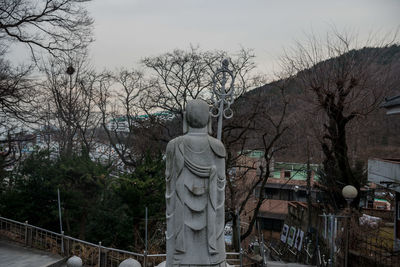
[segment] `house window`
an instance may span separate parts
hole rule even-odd
[[[279,190],[275,188],[265,188],[264,191],[264,197],[268,199],[279,199]]]
[[[283,226],[283,222],[285,221],[279,219],[265,218],[260,218],[260,225],[263,230],[268,230],[280,232]]]
[[[284,171],[284,178],[290,178],[291,176],[291,172],[289,171]]]
[[[303,202],[307,201],[307,196],[306,191],[302,190],[299,190],[296,194],[295,192],[296,198],[296,200],[299,201]]]

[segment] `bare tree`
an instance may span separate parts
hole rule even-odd
[[[30,70],[29,68],[13,68],[5,59],[0,59],[0,106],[1,112],[6,116],[12,116],[19,119],[26,120],[30,117],[30,110],[27,108],[32,101],[34,96],[33,94],[34,84],[28,77]]]
[[[116,153],[125,167],[135,168],[141,156],[145,150],[149,149],[149,145],[148,140],[143,140],[142,131],[152,131],[149,128],[149,121],[151,114],[146,116],[146,109],[142,107],[148,104],[145,102],[148,100],[146,92],[150,87],[150,83],[145,78],[142,72],[135,70],[129,70],[123,69],[113,73],[105,73],[101,75],[100,83],[98,87],[96,102],[102,116],[101,123],[110,145]]]
[[[207,52],[201,52],[194,48],[188,51],[178,50],[158,56],[144,59],[143,64],[149,69],[154,72],[154,79],[156,84],[149,93],[151,100],[150,107],[157,108],[161,108],[174,114],[178,114],[182,115],[188,100],[198,98],[204,98],[211,86],[211,72],[208,64],[215,60],[215,56]]]
[[[183,116],[184,109],[188,100],[198,98],[206,99],[211,103],[212,76],[226,54],[222,52],[203,52],[198,49],[192,48],[188,51],[178,50],[158,56],[144,59],[143,64],[150,72],[145,76],[143,72],[132,70],[121,70],[113,74],[104,75],[102,84],[97,103],[103,115],[103,126],[111,145],[118,155],[125,166],[135,167],[145,151],[162,151],[170,139],[181,133],[180,121]],[[230,58],[231,66],[237,79],[237,95],[240,95],[260,81],[259,76],[253,78],[250,75],[255,66],[253,61],[254,55],[249,51],[244,49]]]
[[[26,44],[29,48],[33,57],[36,59],[35,52],[36,49],[44,50],[55,56],[58,52],[65,52],[83,48],[92,41],[91,28],[93,21],[88,15],[82,4],[88,0],[0,0],[0,40]]]
[[[393,42],[381,42],[369,48],[365,47],[360,50],[355,37],[347,34],[342,34],[335,31],[328,35],[324,41],[312,36],[304,43],[299,43],[283,57],[283,66],[290,73],[298,87],[302,90],[304,98],[311,107],[314,122],[321,133],[319,137],[321,147],[325,157],[324,162],[324,175],[329,183],[336,200],[340,200],[340,190],[344,185],[351,184],[360,189],[361,181],[354,176],[348,153],[347,135],[349,126],[354,121],[364,118],[378,107],[394,79],[390,64],[383,63],[388,56],[386,48],[391,46]]]
[[[1,135],[4,137],[1,142],[9,147],[8,152],[17,149],[15,142],[21,142],[20,133],[18,138],[14,138],[13,130],[15,123],[22,124],[31,123],[37,120],[37,111],[41,103],[34,100],[38,96],[37,87],[37,79],[31,76],[33,67],[28,65],[15,67],[4,58],[11,44],[17,43],[26,45],[30,51],[33,59],[38,65],[38,52],[46,52],[53,56],[79,49],[86,47],[92,40],[91,30],[92,20],[83,6],[84,0],[0,0],[0,115],[1,119],[0,123]],[[6,157],[4,162],[16,162],[16,158],[10,157],[16,153],[1,153]],[[8,120],[14,120],[14,124]]]
[[[237,54],[229,55],[223,51],[208,51],[204,52],[196,48],[192,47],[189,51],[179,50],[174,50],[173,52],[154,57],[144,58],[143,63],[152,73],[154,81],[154,85],[148,92],[150,100],[150,108],[159,108],[177,115],[183,116],[187,101],[193,99],[200,98],[211,103],[211,99],[212,77],[224,58],[229,58],[230,63],[230,67],[233,71],[236,83],[236,97],[241,95],[252,87],[260,84],[260,77],[251,73],[255,70],[254,55],[251,50],[241,49]]]
[[[9,62],[4,59],[3,55],[0,55],[0,148],[2,151],[0,155],[0,167],[2,168],[14,165],[20,157],[19,148],[21,142],[29,140],[22,134],[23,128],[22,126],[28,124],[36,119],[35,114],[35,110],[36,104],[34,100],[35,96],[34,92],[36,87],[35,82],[29,78],[31,68],[22,66],[18,68],[13,67]]]
[[[263,190],[270,176],[270,172],[274,158],[281,150],[285,149],[287,145],[282,137],[284,136],[289,128],[289,124],[287,112],[289,102],[285,92],[285,87],[283,83],[279,85],[270,86],[264,90],[258,90],[254,92],[250,92],[238,99],[236,105],[234,118],[225,125],[224,130],[224,143],[228,151],[227,164],[226,211],[229,215],[226,219],[232,221],[233,235],[233,244],[236,250],[238,250],[238,235],[239,231],[238,218],[246,218],[246,223],[244,227],[241,227],[241,240],[245,239],[252,233],[259,214],[260,208],[264,200]],[[261,159],[250,159],[249,154],[255,150],[263,151],[263,155]],[[275,105],[270,105],[266,98],[270,99]]]
[[[11,43],[15,43],[26,44],[29,48],[34,59],[36,62],[37,57],[35,54],[36,49],[47,52],[54,56],[62,52],[67,53],[76,50],[85,48],[91,41],[91,26],[93,22],[82,5],[86,0],[0,0],[0,108],[2,113],[6,116],[12,116],[20,120],[27,121],[32,113],[33,96],[36,95],[32,81],[34,80],[30,75],[32,70],[32,66],[26,66],[14,67],[4,58]]]
[[[47,81],[43,84],[48,93],[44,94],[46,102],[50,104],[50,113],[54,115],[51,119],[54,126],[58,129],[59,137],[59,146],[61,155],[70,156],[74,152],[84,149],[87,153],[91,151],[97,127],[99,124],[101,116],[96,110],[95,96],[98,79],[97,75],[86,66],[85,56],[79,53],[75,59],[66,58],[65,60],[53,59],[46,68]],[[47,110],[44,114],[50,114]]]

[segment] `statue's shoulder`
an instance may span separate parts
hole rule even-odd
[[[226,157],[226,153],[225,148],[222,142],[219,140],[211,136],[208,136],[209,143],[211,148],[216,155],[220,157]]]
[[[176,145],[179,145],[182,141],[182,136],[179,136],[169,141],[166,148],[167,153],[169,151],[173,151],[175,149]]]

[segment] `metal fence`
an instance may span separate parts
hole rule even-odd
[[[68,257],[75,255],[82,259],[84,266],[99,267],[117,267],[124,259],[131,258],[138,260],[144,266],[155,266],[166,260],[166,254],[154,254],[138,253],[102,246],[100,242],[96,244],[78,239],[62,234],[51,231],[25,223],[6,218],[0,216],[0,235],[8,239],[26,246],[46,251]],[[227,252],[228,262],[237,262],[241,254],[234,252]]]
[[[370,233],[365,232],[363,233],[351,233],[350,238],[351,242],[349,248],[349,266],[356,263],[362,265],[366,267],[370,266],[374,266],[391,267],[400,266],[400,251],[393,251],[393,240],[381,237]]]

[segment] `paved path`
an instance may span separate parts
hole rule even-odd
[[[41,251],[35,249],[27,248],[2,240],[0,240],[0,267],[44,267],[63,258],[60,256]]]

